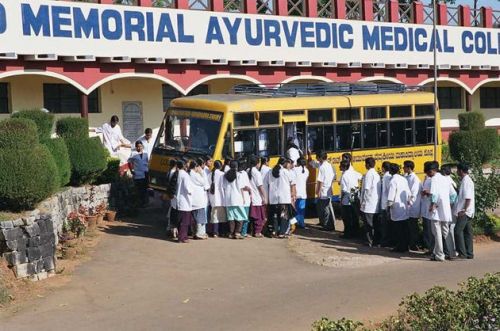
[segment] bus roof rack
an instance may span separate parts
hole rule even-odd
[[[425,88],[421,86],[408,86],[404,84],[390,83],[372,83],[368,82],[356,83],[334,83],[296,84],[292,83],[286,84],[248,84],[236,85],[230,92],[236,94],[256,95],[270,97],[288,97],[311,96],[328,96],[351,95],[377,94],[390,93],[401,93],[408,92],[423,91]]]

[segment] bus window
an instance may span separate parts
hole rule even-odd
[[[430,144],[434,142],[434,125],[435,127],[434,119],[430,120],[416,120],[415,123],[415,140],[417,145],[426,144]]]
[[[378,119],[385,119],[386,117],[386,107],[365,107],[364,110],[364,118],[365,120]]]
[[[410,105],[406,105],[404,106],[391,106],[390,109],[390,117],[393,118],[411,117],[412,116],[411,107]]]
[[[358,108],[339,108],[335,111],[337,111],[337,121],[349,121],[360,120],[360,109]]]
[[[324,142],[323,144],[324,134],[323,126],[316,126],[314,127],[309,127],[308,130],[308,149],[312,152],[317,152],[321,150],[323,150]]]
[[[280,147],[281,143],[280,138],[280,128],[267,128],[258,130],[258,156],[276,156],[280,155]]]
[[[377,123],[367,123],[363,124],[363,147],[367,148],[388,147],[388,137],[387,132],[388,132],[387,128],[388,124],[387,122]]]
[[[244,113],[240,114],[234,114],[234,126],[237,127],[251,127],[255,126],[254,115],[254,113]]]
[[[244,156],[251,155],[255,155],[256,151],[256,130],[234,130],[234,148],[235,156],[239,158]]]
[[[433,116],[434,114],[434,107],[431,103],[430,105],[416,105],[415,108],[415,116],[418,117],[429,116]]]
[[[259,113],[259,125],[279,125],[279,113],[277,112],[261,112],[263,113]]]
[[[320,110],[309,110],[308,113],[308,122],[312,123],[333,122],[333,113],[331,109],[324,109]]]
[[[232,158],[233,153],[232,153],[231,134],[231,125],[228,125],[227,130],[224,137],[224,143],[222,153],[222,157],[224,158],[228,157]]]
[[[405,146],[413,144],[412,139],[412,121],[396,121],[394,122],[390,122],[390,147],[399,146]]]
[[[336,125],[336,131],[335,138],[336,150],[346,150],[357,149],[361,148],[361,126],[358,124],[347,124],[343,125]]]

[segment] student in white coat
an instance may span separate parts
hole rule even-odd
[[[193,194],[194,190],[192,181],[190,176],[186,170],[186,164],[181,160],[177,162],[178,169],[177,188],[174,202],[177,210],[179,222],[179,231],[178,240],[180,243],[184,243],[188,242],[188,231],[190,226],[194,224],[192,213],[193,208],[192,203]]]
[[[260,157],[260,167],[259,169],[261,173],[263,179],[266,178],[266,177],[268,173],[271,169],[269,166],[269,158],[267,157]]]
[[[189,167],[189,174],[193,185],[192,202],[192,211],[193,217],[196,222],[196,232],[195,239],[207,239],[206,228],[207,220],[207,216],[206,209],[208,205],[208,199],[207,192],[210,188],[200,163],[195,161],[191,161]]]
[[[341,210],[344,227],[344,232],[342,238],[349,239],[357,236],[359,229],[359,219],[354,206],[354,196],[356,191],[359,190],[359,185],[362,175],[358,172],[350,168],[350,163],[346,160],[340,161],[340,170],[343,171],[340,182],[341,190]]]
[[[431,177],[431,184],[430,191],[431,203],[429,209],[429,216],[431,220],[431,224],[435,243],[431,260],[438,261],[444,261],[445,257],[443,249],[443,239],[451,259],[455,258],[455,251],[453,246],[452,235],[453,235],[450,231],[450,225],[452,222],[451,201],[456,200],[456,193],[448,180],[438,172],[439,168],[439,163],[436,161],[432,161],[427,165],[428,167],[424,170],[429,177]]]
[[[453,188],[454,191],[457,192],[457,185],[451,176],[452,170],[451,171],[451,166],[447,165],[442,165],[440,171],[441,175],[446,179]],[[451,201],[452,218],[452,222],[450,224],[450,231],[453,235],[454,231],[457,220],[456,217],[453,212],[454,209],[454,205],[455,201]],[[444,252],[446,256],[449,256],[449,252],[447,251],[447,247],[445,244],[443,247]],[[455,242],[455,238],[452,234],[451,238],[452,238],[453,247],[456,247]]]
[[[335,218],[331,201],[332,193],[332,184],[336,177],[336,175],[333,167],[328,160],[328,156],[326,152],[322,151],[317,154],[317,162],[319,162],[319,166],[316,184],[317,210],[320,225],[326,230],[335,231]]]
[[[363,179],[360,199],[361,207],[360,209],[363,214],[363,218],[366,238],[369,246],[380,244],[380,227],[378,217],[380,198],[381,185],[379,176],[375,169],[375,158],[370,157],[365,160],[365,168],[368,170]]]
[[[432,232],[432,222],[431,222],[429,210],[431,202],[430,191],[432,178],[426,175],[422,183],[421,198],[421,214],[423,222],[423,239],[424,245],[428,250],[431,255],[434,248],[434,236]],[[424,169],[427,169],[429,167],[430,161],[424,162]]]
[[[250,220],[253,224],[254,236],[258,238],[262,237],[262,232],[267,216],[265,206],[267,203],[267,195],[264,188],[264,183],[261,172],[258,170],[260,165],[260,159],[255,156],[249,156],[249,165],[248,176],[250,181],[251,195],[251,203],[249,216]]]
[[[409,233],[408,228],[409,208],[409,204],[411,197],[411,192],[408,185],[408,181],[399,174],[400,169],[399,165],[393,163],[390,166],[390,172],[392,176],[389,188],[388,199],[388,205],[390,209],[391,220],[394,224],[396,245],[393,251],[398,252],[408,252],[409,246]]]
[[[226,215],[229,225],[229,238],[234,239],[244,239],[241,235],[242,224],[247,218],[244,206],[243,190],[244,188],[238,179],[238,163],[235,159],[229,162],[229,170],[225,173],[223,183],[226,211]]]
[[[413,161],[408,160],[404,162],[403,169],[410,188],[411,194],[411,205],[409,209],[409,242],[410,250],[418,250],[417,244],[419,231],[418,226],[418,221],[421,215],[421,195],[422,187],[421,182],[417,175],[414,172],[415,165]]]
[[[301,152],[297,145],[295,144],[294,139],[295,138],[288,138],[287,144],[286,157],[290,159],[295,167],[297,161],[301,156]]]
[[[293,169],[295,173],[296,184],[297,198],[295,205],[296,216],[298,227],[304,229],[305,227],[305,215],[307,196],[307,182],[309,175],[309,171],[306,167],[307,161],[302,157],[297,160],[297,166]]]
[[[460,258],[473,259],[474,256],[473,251],[473,238],[472,221],[475,211],[475,188],[474,183],[469,175],[469,167],[465,164],[461,163],[457,165],[457,173],[461,180],[459,192],[455,206],[454,213],[457,218],[457,223],[454,231],[456,247]]]
[[[390,173],[390,162],[385,160],[382,164],[382,170],[384,173],[381,180],[381,191],[380,214],[379,212],[381,231],[381,247],[389,247],[394,244],[393,231],[393,224],[391,221],[388,208],[388,201],[387,201],[390,183],[392,176]]]
[[[238,180],[240,184],[243,188],[243,200],[244,200],[243,204],[245,211],[245,219],[242,224],[241,237],[246,238],[248,234],[249,215],[251,203],[251,195],[250,180],[247,171],[247,160],[243,158],[238,161]]]
[[[223,186],[224,172],[221,170],[223,166],[222,161],[216,160],[213,165],[213,169],[209,177],[210,188],[209,193],[209,200],[211,208],[210,222],[212,225],[212,234],[215,238],[219,236],[219,234],[224,234],[228,232],[225,228],[227,224],[226,219],[226,214],[224,202],[224,188]]]

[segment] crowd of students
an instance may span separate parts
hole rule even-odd
[[[188,242],[189,231],[196,239],[224,236],[235,239],[242,239],[249,236],[262,237],[265,231],[272,237],[283,238],[293,233],[296,227],[304,228],[309,171],[306,164],[318,169],[316,184],[316,206],[320,225],[326,230],[335,230],[335,217],[332,202],[332,185],[336,178],[335,167],[328,161],[326,152],[318,152],[316,160],[306,159],[300,154],[294,159],[282,156],[273,168],[268,167],[268,158],[252,156],[235,160],[213,161],[209,158],[187,162],[183,160],[171,160],[167,177],[169,197],[167,211],[168,229],[179,242]],[[462,184],[457,194],[455,182],[450,177],[451,169],[447,167],[440,169],[437,161],[425,162],[424,169],[426,176],[423,183],[414,172],[415,164],[409,160],[403,163],[403,176],[399,165],[388,162],[381,163],[383,174],[376,173],[376,160],[368,157],[365,161],[366,172],[363,176],[353,168],[351,155],[345,152],[340,163],[341,213],[344,224],[343,238],[361,237],[371,246],[391,247],[398,252],[421,249],[419,238],[420,233],[418,223],[422,218],[423,230],[423,246],[428,249],[432,260],[442,261],[446,258],[473,258],[472,230],[471,221],[474,216],[474,184],[468,175],[468,166],[460,163],[456,169]]]

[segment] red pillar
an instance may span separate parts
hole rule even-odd
[[[87,95],[83,93],[81,95],[81,117],[84,118],[88,118],[88,95]]]
[[[210,3],[210,9],[215,12],[223,12],[224,10],[224,1],[216,0],[211,0]]]
[[[460,26],[469,27],[471,26],[471,14],[470,7],[467,5],[459,5],[459,6]]]
[[[138,5],[141,6],[148,7],[152,7],[152,4],[153,0],[138,0]]]
[[[472,111],[472,95],[467,92],[465,92],[466,100],[466,111],[468,112]]]
[[[175,3],[175,8],[180,9],[189,9],[189,5],[188,0],[176,0]]]
[[[257,14],[257,1],[255,0],[244,0],[244,12],[248,14]]]
[[[390,0],[389,3],[389,22],[398,23],[399,23],[399,2],[396,0]]]
[[[276,0],[275,3],[276,7],[275,12],[276,15],[283,16],[288,16],[288,4],[287,0]]]
[[[310,1],[306,1],[306,15],[307,17],[316,18],[318,17],[318,0],[308,0]]]
[[[362,0],[362,17],[364,21],[373,21],[374,16],[373,13],[373,0]]]
[[[483,26],[483,27],[487,28],[491,28],[493,27],[492,18],[492,8],[490,7],[482,7],[481,10],[481,15]]]
[[[98,3],[101,4],[113,4],[113,0],[98,0]]]
[[[418,1],[415,1],[413,4],[414,8],[413,6],[414,23],[417,24],[423,24],[424,22],[424,10],[422,2]]]
[[[336,16],[335,18],[340,19],[345,19],[346,17],[346,7],[345,0],[336,0],[334,3],[335,8],[335,12]]]
[[[438,3],[437,6],[437,14],[438,12],[437,23],[439,25],[448,25],[447,10],[447,5],[443,3]]]

